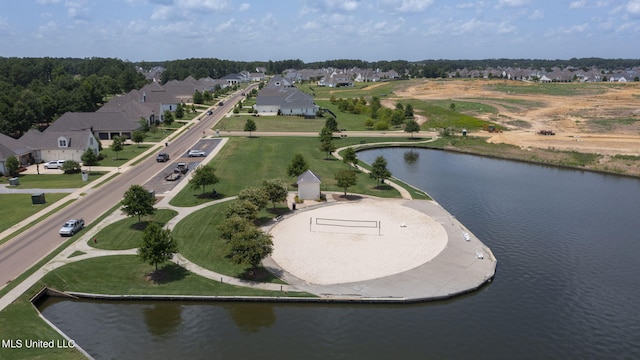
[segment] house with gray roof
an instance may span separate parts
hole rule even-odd
[[[274,76],[271,80],[263,89],[258,92],[254,108],[259,115],[281,115],[304,116],[315,116],[319,108],[314,102],[313,97],[301,91],[294,87],[290,86],[288,81],[280,76]]]
[[[80,163],[82,155],[87,149],[91,149],[96,155],[99,155],[99,144],[90,129],[53,131],[49,128],[45,131],[41,132],[36,129],[31,129],[20,138],[23,143],[34,149],[33,156],[37,162],[46,162],[60,159],[63,160],[73,160]]]
[[[68,112],[64,114],[49,126],[45,131],[48,132],[63,132],[83,130],[89,130],[93,133],[95,137],[101,140],[110,140],[117,136],[122,136],[130,138],[133,131],[137,130],[140,126],[139,119],[131,119],[123,112],[116,112],[100,111],[98,112]]]
[[[12,156],[16,157],[21,165],[27,165],[34,162],[34,150],[19,139],[15,139],[9,136],[0,133],[0,173],[4,174],[6,173],[5,164],[6,159]]]

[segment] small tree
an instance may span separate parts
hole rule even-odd
[[[238,200],[245,200],[250,202],[255,205],[258,210],[261,210],[267,207],[269,199],[263,188],[255,187],[249,187],[240,191],[238,195]]]
[[[249,227],[249,228],[232,236],[230,243],[230,251],[228,255],[233,263],[250,265],[254,269],[259,265],[261,261],[272,253],[273,249],[273,245],[272,236],[255,227]]]
[[[378,156],[372,165],[372,169],[370,175],[370,176],[376,179],[379,183],[392,175],[390,171],[386,168],[387,164],[386,159],[382,156]]]
[[[288,175],[291,177],[297,177],[301,175],[306,171],[309,169],[308,165],[305,160],[303,156],[303,155],[298,153],[294,157],[288,167]]]
[[[242,200],[238,199],[231,202],[225,211],[225,217],[229,218],[237,216],[251,222],[256,220],[258,216],[258,207],[248,200]]]
[[[254,225],[248,220],[235,214],[233,216],[227,217],[223,220],[217,228],[218,229],[220,238],[228,242],[230,242],[234,234],[239,233]]]
[[[338,126],[338,124],[335,118],[333,117],[329,117],[325,122],[325,127],[328,129],[332,132],[337,132],[339,131]]]
[[[215,169],[212,165],[208,164],[203,166],[199,166],[195,169],[192,177],[189,182],[192,188],[196,189],[201,186],[202,188],[203,195],[205,191],[205,186],[210,185],[214,185],[219,182],[218,178],[215,174]]]
[[[414,116],[413,106],[411,104],[407,104],[404,109],[405,118],[413,118]]]
[[[169,110],[165,110],[164,114],[163,115],[163,121],[166,126],[170,126],[173,123],[174,119],[173,113]]]
[[[357,166],[358,162],[357,156],[354,148],[353,147],[349,147],[344,151],[343,162],[344,162],[355,167]]]
[[[116,136],[112,139],[112,143],[110,147],[110,148],[115,154],[115,160],[119,159],[118,158],[118,153],[123,150],[125,138],[120,136]]]
[[[344,194],[346,197],[348,187],[356,185],[357,180],[355,171],[351,170],[341,170],[335,174],[335,179],[337,183],[337,186],[344,189]]]
[[[204,101],[204,97],[203,93],[198,90],[197,89],[193,95],[193,102],[196,104],[202,104]]]
[[[149,193],[149,192],[140,185],[132,185],[125,193],[122,202],[123,210],[127,216],[137,216],[139,224],[141,221],[141,217],[145,215],[150,215],[154,214],[156,209],[153,207],[154,201],[153,197]]]
[[[63,164],[61,168],[65,174],[78,173],[81,169],[81,167],[79,163],[73,160],[66,160]]]
[[[132,141],[135,142],[140,148],[140,143],[142,143],[144,141],[145,137],[146,136],[144,132],[140,130],[134,130],[132,134]]]
[[[404,130],[405,132],[409,132],[411,134],[411,138],[413,138],[413,133],[415,132],[419,132],[420,130],[420,126],[415,120],[411,119],[410,119],[406,121]]]
[[[138,254],[143,261],[155,266],[155,272],[158,272],[158,264],[165,262],[171,259],[175,253],[178,253],[178,249],[176,241],[172,238],[171,230],[167,229],[163,229],[155,223],[151,222],[145,229],[142,236],[142,244],[138,250]]]
[[[179,104],[176,109],[175,112],[175,118],[178,119],[182,119],[184,116],[184,110],[183,105]]]
[[[336,149],[332,142],[333,138],[333,133],[329,128],[325,126],[321,131],[319,135],[320,135],[320,138],[321,144],[319,148],[321,151],[326,152],[327,156],[326,155],[325,160],[329,158],[329,154]]]
[[[287,197],[288,193],[286,185],[279,179],[272,179],[270,180],[264,180],[262,186],[268,198],[272,203],[275,210],[275,203],[285,201]]]
[[[12,177],[16,175],[18,170],[20,166],[18,159],[14,156],[9,156],[5,161],[5,169],[7,173],[6,175]]]
[[[145,132],[149,131],[150,130],[150,126],[148,122],[144,117],[140,117],[139,121],[138,119],[138,124],[140,125],[139,130]]]
[[[251,119],[247,119],[247,120],[244,126],[244,131],[246,131],[250,132],[249,138],[250,136],[251,138],[251,133],[257,129],[256,122]]]
[[[98,155],[93,151],[95,150],[88,148],[81,156],[81,160],[85,166],[93,166],[97,164],[98,160]]]

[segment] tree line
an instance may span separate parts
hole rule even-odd
[[[46,126],[66,112],[89,112],[96,111],[108,97],[142,87],[146,82],[144,76],[137,71],[134,64],[117,59],[101,58],[78,59],[74,58],[8,58],[0,57],[0,132],[7,135],[18,137],[33,127]]]

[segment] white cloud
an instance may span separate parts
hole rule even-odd
[[[177,8],[183,9],[200,11],[204,10],[211,11],[222,11],[226,10],[230,8],[229,2],[226,0],[175,0],[175,4]]]
[[[579,0],[577,1],[570,2],[569,9],[580,9],[585,7],[586,5],[586,1],[584,0]]]
[[[534,20],[539,20],[544,18],[544,12],[540,10],[536,9],[529,17],[529,19]]]
[[[627,6],[626,7],[628,12],[634,15],[640,15],[640,0],[630,0],[627,4]]]
[[[321,24],[315,21],[308,21],[301,26],[301,29],[309,31],[316,31],[321,29]]]
[[[62,0],[37,0],[36,3],[36,4],[41,5],[47,5],[59,3]]]
[[[247,3],[244,3],[240,5],[239,10],[240,11],[242,12],[247,11],[250,9],[251,5]]]
[[[417,13],[422,12],[426,9],[433,4],[434,0],[381,0],[380,3],[380,7],[382,11],[387,11],[393,13]]]
[[[503,8],[520,7],[525,6],[529,4],[530,0],[499,0],[498,3],[497,8]]]
[[[74,19],[87,19],[90,15],[89,8],[86,0],[72,0],[74,1],[67,0],[64,5],[67,9],[67,14],[69,18]]]
[[[216,27],[215,31],[218,32],[222,32],[232,28],[235,21],[233,18],[227,21],[220,24]]]
[[[581,33],[585,32],[588,28],[588,24],[584,23],[585,24],[579,24],[568,27],[569,28],[562,27],[558,30],[560,33],[569,34]]]

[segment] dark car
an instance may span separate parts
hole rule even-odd
[[[166,153],[162,153],[158,154],[156,159],[158,163],[159,162],[165,162],[169,160],[170,158],[168,154]]]

